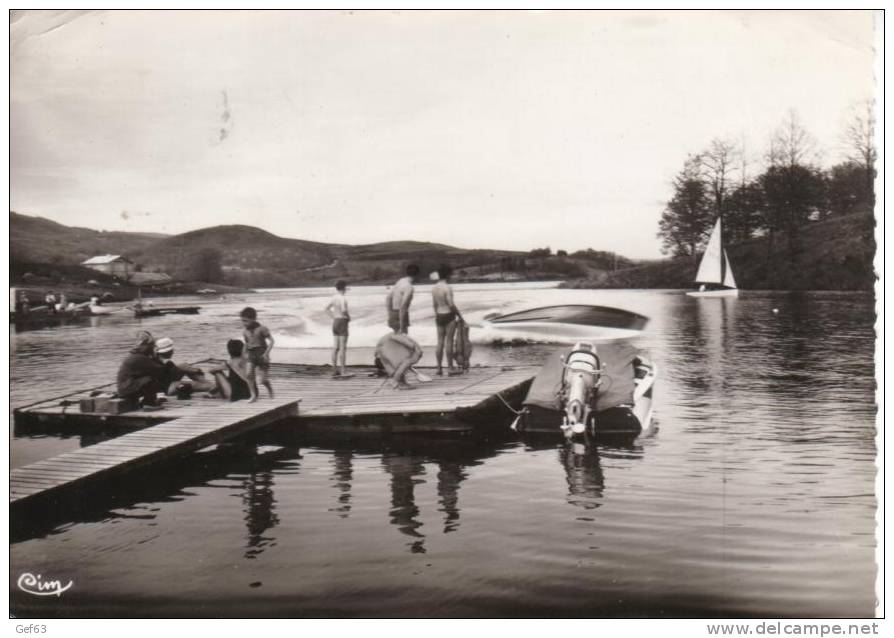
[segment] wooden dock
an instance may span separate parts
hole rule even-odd
[[[153,462],[184,455],[243,433],[291,417],[300,416],[298,423],[324,422],[322,427],[368,429],[371,425],[390,432],[453,431],[472,428],[456,421],[456,413],[469,409],[505,400],[536,374],[535,367],[474,368],[464,375],[438,377],[426,370],[434,379],[411,390],[391,389],[368,368],[354,368],[355,377],[336,381],[326,374],[323,367],[273,364],[270,375],[277,395],[273,400],[263,396],[256,403],[240,402],[232,403],[213,398],[169,399],[162,410],[155,412],[134,411],[116,415],[80,413],[77,400],[89,394],[88,389],[13,410],[17,428],[39,427],[75,433],[85,425],[122,430],[122,436],[13,470],[10,475],[10,504],[15,504],[131,470]],[[112,385],[98,389],[111,390]]]
[[[157,425],[148,430],[135,432],[38,462],[10,471],[10,505],[65,488],[69,488],[158,461],[192,452],[270,423],[298,414],[298,402],[293,396],[261,403],[229,402],[219,401],[217,406]]]

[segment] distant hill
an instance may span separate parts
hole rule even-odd
[[[355,283],[384,283],[393,281],[401,275],[407,263],[417,263],[424,278],[442,263],[452,264],[456,281],[506,281],[593,276],[606,261],[618,266],[632,262],[612,253],[584,251],[572,257],[547,255],[533,257],[523,252],[486,249],[464,249],[437,243],[404,240],[352,246],[284,238],[255,227],[243,225],[217,226],[174,235],[98,231],[66,226],[42,218],[10,213],[12,263],[28,263],[32,274],[38,264],[76,265],[95,254],[124,254],[146,271],[166,272],[180,280],[201,280],[245,287],[267,287],[330,284],[340,277]],[[208,278],[208,271],[197,274],[196,262],[201,259],[216,261],[217,278]]]
[[[871,290],[875,280],[873,261],[876,248],[874,236],[875,222],[872,213],[857,213],[808,224],[803,228],[795,254],[791,254],[785,237],[778,236],[772,246],[766,237],[758,238],[728,247],[728,254],[739,288],[746,290]],[[655,261],[568,282],[565,286],[581,288],[692,288],[698,262],[688,258]]]
[[[96,231],[86,228],[67,226],[39,217],[28,216],[10,212],[10,245],[11,261],[23,263],[36,263],[79,264],[90,257],[101,254],[130,254],[164,238],[164,234]]]
[[[213,249],[219,252],[224,270],[236,272],[254,272],[289,273],[330,263],[334,260],[334,245],[280,237],[255,227],[240,225],[228,225],[202,229],[160,239],[134,251],[130,257],[146,269],[168,272],[178,278],[188,278],[196,255],[206,249]]]
[[[277,287],[330,284],[341,277],[353,283],[389,283],[399,277],[407,263],[416,262],[424,278],[444,262],[455,267],[455,281],[515,281],[552,279],[565,280],[568,287],[593,288],[691,288],[697,265],[693,259],[669,259],[637,262],[611,252],[588,250],[568,254],[549,255],[487,249],[464,249],[436,243],[413,241],[394,241],[354,246],[284,238],[252,226],[240,225],[218,226],[170,236],[147,233],[107,232],[63,225],[42,218],[10,213],[11,273],[45,273],[51,280],[55,271],[38,265],[73,266],[96,254],[125,254],[145,270],[165,272],[184,282],[197,280],[240,287]],[[727,248],[741,289],[842,290],[872,289],[875,221],[871,213],[859,213],[805,225],[796,254],[791,255],[784,237],[778,237],[772,247],[766,238],[758,238]],[[216,278],[195,274],[197,255],[216,253],[218,261]],[[66,269],[66,278],[78,277],[79,270]]]

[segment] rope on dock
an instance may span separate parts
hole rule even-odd
[[[452,395],[461,393],[465,391],[470,388],[487,381],[494,379],[502,374],[502,373],[507,371],[506,369],[502,369],[495,374],[491,376],[484,377],[475,382],[456,390],[445,392],[445,395]]]

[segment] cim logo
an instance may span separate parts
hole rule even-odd
[[[62,582],[58,580],[43,580],[42,575],[35,575],[26,572],[19,577],[17,584],[20,590],[33,595],[42,596],[50,596],[54,595],[60,598],[62,593],[69,589],[73,586],[73,581],[70,580],[66,585],[62,585]]]

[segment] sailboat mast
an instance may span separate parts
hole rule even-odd
[[[720,245],[719,257],[720,261],[720,279],[721,283],[726,281],[726,269],[725,246],[723,230],[722,207],[718,211],[718,221]]]

